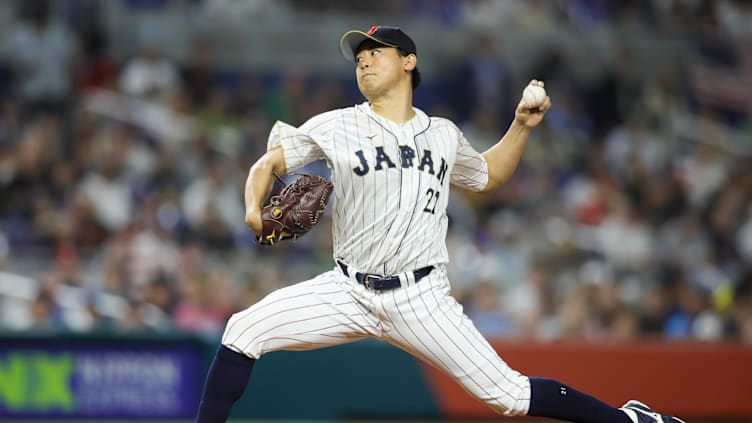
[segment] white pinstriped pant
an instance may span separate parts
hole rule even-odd
[[[233,315],[228,322],[221,343],[229,348],[253,358],[258,358],[265,353],[278,350],[308,350],[351,342],[368,337],[380,339],[404,350],[452,376],[465,390],[500,413],[507,415],[526,415],[530,400],[530,383],[527,377],[512,369],[500,358],[463,312],[462,307],[449,293],[449,284],[444,266],[439,266],[416,284],[382,292],[371,291],[344,275],[338,268],[306,281],[277,290],[247,309]]]

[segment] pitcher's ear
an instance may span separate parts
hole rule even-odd
[[[405,71],[410,71],[414,70],[417,66],[417,56],[413,54],[410,54],[405,57],[404,66]]]

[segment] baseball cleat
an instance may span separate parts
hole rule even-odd
[[[630,400],[619,409],[624,412],[631,419],[633,423],[685,423],[684,421],[676,417],[664,415],[656,412],[642,402],[635,400]]]

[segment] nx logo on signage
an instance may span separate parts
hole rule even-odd
[[[56,354],[12,352],[4,356],[0,355],[0,409],[4,408],[11,411],[46,411],[54,409],[61,410],[72,410],[75,405],[74,396],[71,390],[70,383],[74,366],[73,357],[69,354]]]

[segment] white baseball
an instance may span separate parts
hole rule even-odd
[[[529,107],[532,108],[539,107],[544,104],[547,95],[545,89],[539,86],[530,84],[523,91],[522,101]]]

